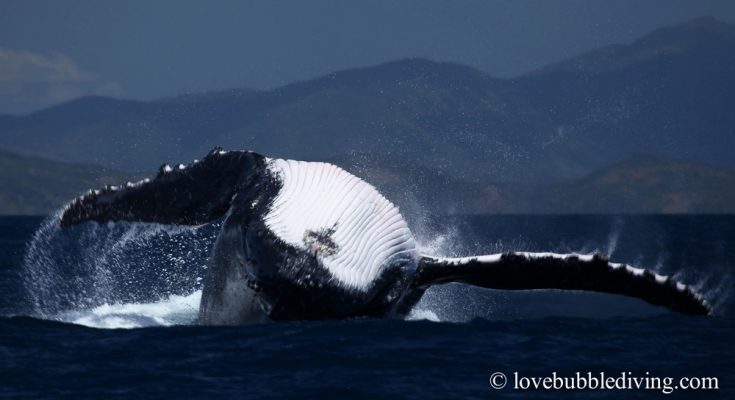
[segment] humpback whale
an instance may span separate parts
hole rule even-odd
[[[680,313],[706,315],[712,313],[709,304],[691,288],[671,278],[624,264],[614,263],[599,255],[514,252],[458,258],[446,258],[420,254],[411,231],[397,208],[370,184],[332,164],[268,158],[252,151],[225,151],[216,147],[204,158],[187,165],[162,165],[155,178],[90,191],[70,202],[61,214],[59,224],[64,227],[91,221],[134,221],[182,225],[202,225],[224,216],[224,221],[212,250],[204,280],[198,323],[225,325],[311,319],[336,319],[367,316],[378,317],[402,317],[408,314],[430,286],[453,282],[504,290],[559,289],[603,292],[635,297]]]

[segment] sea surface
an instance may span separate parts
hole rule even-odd
[[[501,292],[452,284],[431,289],[409,318],[402,320],[357,319],[340,321],[296,322],[236,327],[193,326],[209,250],[217,233],[217,224],[194,228],[122,223],[99,225],[92,223],[61,231],[51,219],[35,217],[0,217],[0,398],[344,398],[716,398],[735,399],[735,307],[735,216],[459,216],[410,220],[423,251],[434,255],[459,256],[512,250],[601,253],[616,261],[651,269],[693,285],[714,306],[714,317],[696,317],[674,314],[634,299],[604,294],[551,291]],[[647,378],[647,389],[535,389],[531,378],[549,378],[552,385],[576,376],[614,379],[612,384],[625,385],[634,378]],[[677,387],[681,379],[715,378],[718,389],[686,390]]]

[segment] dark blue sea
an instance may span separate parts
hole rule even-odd
[[[0,218],[0,397],[13,398],[415,398],[735,398],[735,310],[732,303],[735,286],[735,216],[463,216],[411,221],[424,252],[455,256],[514,250],[601,253],[614,260],[672,275],[699,290],[715,308],[714,317],[696,317],[674,314],[634,299],[602,294],[552,291],[506,292],[472,288],[454,284],[431,289],[408,320],[355,319],[342,321],[298,322],[236,327],[193,326],[209,249],[217,232],[217,224],[192,229],[122,223],[101,225],[89,224],[62,231],[52,221],[34,217]],[[604,378],[623,386],[633,378],[648,378],[648,389],[592,389],[534,388],[532,378],[549,378],[552,385],[563,377]],[[683,377],[688,382],[718,389],[683,390],[679,385]]]

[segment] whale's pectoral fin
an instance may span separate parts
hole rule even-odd
[[[155,178],[127,184],[121,187],[109,186],[99,190],[91,190],[68,204],[60,218],[60,225],[68,226],[92,220],[99,222],[126,220],[170,224],[195,225],[206,223],[223,215],[229,208],[232,197],[251,182],[255,175],[261,173],[264,163],[264,157],[252,152],[235,151],[225,152],[216,147],[203,160],[193,162],[187,166],[181,165],[173,167],[164,164]]]
[[[706,315],[711,313],[710,307],[703,298],[689,287],[677,282],[672,278],[656,274],[650,271],[631,267],[627,265],[611,263],[604,257],[597,255],[590,255],[539,253],[507,253],[463,258],[437,258],[425,256],[421,258],[414,285],[423,288],[436,284],[459,282],[481,287],[506,290],[555,289],[593,291],[624,295],[638,298],[653,304],[663,306],[680,313]]]

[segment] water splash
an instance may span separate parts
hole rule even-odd
[[[411,320],[423,319],[438,322],[466,322],[479,317],[494,320],[499,311],[498,304],[503,302],[505,295],[498,291],[484,289],[458,284],[444,284],[430,287],[406,319]],[[418,253],[442,257],[460,257],[481,254],[487,254],[528,249],[530,243],[522,237],[518,237],[505,241],[500,239],[479,241],[473,241],[469,239],[474,235],[467,225],[444,219],[439,224],[432,220],[426,215],[414,228],[414,234],[416,238]]]
[[[187,320],[177,317],[172,319],[165,317],[170,310],[175,316],[182,313],[172,311],[178,303],[185,304],[187,310],[192,307],[189,301],[201,287],[201,280],[206,269],[206,262],[217,233],[217,224],[198,227],[173,227],[154,224],[130,223],[85,224],[63,229],[58,226],[59,212],[42,223],[27,247],[24,259],[24,285],[32,316],[105,327],[147,326],[154,323],[163,325]],[[192,322],[191,311],[185,313]]]
[[[421,309],[417,307],[411,310],[411,311],[405,319],[411,321],[417,321],[424,320],[434,322],[441,322],[441,321],[435,312],[427,309]]]
[[[199,290],[187,296],[181,296],[173,295],[159,302],[147,303],[129,303],[105,304],[89,309],[67,311],[58,314],[53,318],[62,321],[96,328],[117,329],[125,329],[156,326],[189,325],[195,321],[197,315],[202,292]]]
[[[609,260],[611,258],[617,248],[621,232],[623,228],[623,219],[617,216],[615,220],[614,220],[612,229],[608,236],[607,244],[605,254]]]

